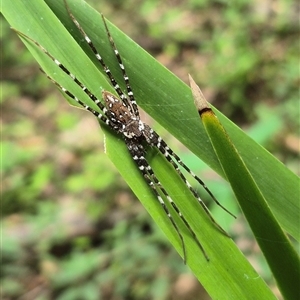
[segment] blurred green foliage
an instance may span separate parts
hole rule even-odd
[[[1,18],[3,53],[2,57],[1,104],[3,125],[1,129],[2,211],[2,265],[1,272],[2,294],[5,299],[14,299],[24,295],[31,299],[198,299],[202,288],[194,283],[192,275],[186,278],[192,287],[181,295],[179,285],[183,274],[189,275],[188,271],[140,206],[104,154],[102,137],[98,133],[98,123],[86,113],[71,108],[55,89],[38,71],[38,67],[6,22]],[[270,150],[296,173],[297,169],[296,159],[299,152],[299,92],[299,59],[297,39],[299,33],[296,1],[202,1],[198,0],[182,1],[131,1],[89,2],[93,5],[182,79],[187,81],[187,73],[191,73],[208,99],[233,121],[243,127],[256,140]],[[202,176],[222,203],[234,204],[226,183],[214,175],[193,156],[187,153],[176,142],[170,141],[174,149],[182,152],[183,160]],[[261,258],[255,245],[243,223],[239,222],[233,227],[230,220],[218,220],[225,228],[231,227],[231,234],[246,252],[250,252],[260,273],[270,282],[270,275],[266,265],[258,263]],[[157,130],[169,140],[166,132],[155,124]],[[212,206],[213,212],[217,219],[218,211]],[[233,212],[237,207],[229,207]]]

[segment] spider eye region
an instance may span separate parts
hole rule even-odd
[[[118,121],[125,124],[129,122],[133,117],[131,112],[124,104],[121,100],[112,94],[106,91],[102,91],[103,100],[104,98],[106,108],[114,115],[117,120]]]

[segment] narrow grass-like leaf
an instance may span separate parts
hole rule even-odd
[[[225,174],[245,215],[261,249],[265,256],[282,293],[288,299],[295,299],[299,296],[300,264],[299,257],[285,234],[272,213],[267,203],[242,159],[230,139],[224,128],[204,98],[201,91],[192,78],[190,76],[190,82],[196,105],[215,152],[221,164]]]

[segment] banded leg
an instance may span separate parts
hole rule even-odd
[[[31,41],[48,56],[56,65],[74,81],[89,97],[104,113],[108,110],[106,108],[98,98],[90,92],[88,88],[73,74],[59,61],[46,49],[40,44],[28,36],[24,34],[21,32],[15,30],[17,34]],[[55,81],[55,80],[50,77],[46,76],[58,86],[60,86]],[[86,105],[79,102],[78,103],[82,105],[81,106],[85,107]],[[45,74],[46,74],[42,69],[40,70]]]
[[[179,229],[171,215],[163,199],[159,193],[158,188],[167,199],[172,206],[175,211],[179,216],[182,220],[189,231],[192,235],[198,246],[203,253],[207,261],[209,261],[209,258],[200,242],[197,237],[195,233],[190,226],[172,199],[167,192],[162,186],[160,182],[157,178],[151,167],[146,160],[144,156],[144,148],[140,145],[133,141],[127,138],[126,144],[133,158],[148,184],[153,190],[159,202],[170,220],[178,235],[181,241],[183,251],[184,263],[186,263],[186,250],[184,240],[179,230]]]
[[[222,209],[235,218],[237,218],[233,214],[222,205],[215,197],[205,184],[199,177],[190,170],[188,166],[186,166],[176,154],[166,143],[153,129],[152,131],[153,137],[152,137],[156,142],[156,144],[154,144],[159,150],[173,166],[174,168],[190,189],[194,195],[198,200],[205,210],[205,211],[209,212],[208,208],[202,200],[197,193],[192,187],[180,170],[177,165],[172,158],[173,157],[179,165],[183,167],[205,190],[210,196],[216,204],[222,208]]]
[[[41,70],[50,81],[52,82],[61,90],[72,99],[76,101],[79,104],[86,110],[90,112],[97,118],[104,122],[106,124],[114,129],[114,126],[110,121],[105,114],[99,113],[99,112],[94,110],[79,99],[69,91],[62,86],[56,81],[51,77],[48,75],[41,69]]]
[[[133,102],[132,104],[130,103],[113,76],[110,70],[107,66],[93,43],[79,23],[75,18],[67,4],[66,0],[64,0],[68,13],[73,22],[76,26],[93,52],[99,63],[101,64],[113,87],[121,99],[131,110],[131,112],[138,116],[140,115],[137,108],[136,103],[133,97],[133,94],[129,85],[129,80],[127,75],[123,64],[119,54],[116,48],[112,38],[108,30],[104,17],[102,16],[103,21],[108,34],[109,40],[116,56],[125,81],[129,97]]]
[[[152,179],[154,183],[154,184],[151,185],[152,189],[155,185],[159,187],[159,188],[172,206],[173,208],[182,220],[189,231],[192,235],[198,246],[200,248],[204,255],[207,261],[209,261],[209,258],[200,242],[197,237],[195,233],[192,229],[187,221],[178,208],[175,203],[162,186],[160,182],[157,178],[150,166],[148,171],[150,176]],[[186,262],[185,256],[184,258],[184,262]]]
[[[107,26],[107,24],[103,15],[101,14],[105,27],[107,35],[111,45],[116,57],[120,67],[123,77],[126,86],[127,94],[128,96],[130,101],[128,103],[132,113],[136,116],[139,116],[139,112],[130,84],[128,75],[127,75],[125,67],[122,61],[121,57],[113,39]]]

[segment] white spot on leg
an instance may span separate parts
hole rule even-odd
[[[167,198],[170,203],[173,203],[173,201],[169,195],[167,195]]]
[[[190,188],[191,190],[192,187],[188,181],[185,181],[185,182],[189,189]]]
[[[164,202],[162,198],[160,198],[162,197],[158,195],[157,197],[159,201],[163,206],[164,204]]]

